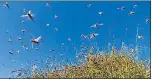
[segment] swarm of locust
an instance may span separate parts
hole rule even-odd
[[[55,68],[54,71],[48,71],[46,74],[44,70],[43,74],[42,72],[44,69],[34,72],[36,73],[32,75],[32,78],[150,78],[150,61],[137,61],[133,54],[137,51],[133,51],[133,49],[131,49],[128,51],[127,52],[122,49],[119,50],[119,51],[116,49],[111,49],[110,53],[105,52],[107,51],[100,52],[100,54],[93,54],[93,52],[91,51],[88,52],[90,53],[86,56],[88,57],[83,59],[87,61],[85,63],[83,62],[79,62],[75,65],[70,64],[64,65],[63,64],[62,68]]]

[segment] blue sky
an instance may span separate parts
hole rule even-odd
[[[27,61],[42,60],[46,60],[45,55],[49,55],[56,56],[56,59],[60,59],[59,55],[63,52],[65,58],[71,59],[71,61],[75,60],[75,53],[73,50],[72,45],[79,47],[83,41],[79,38],[81,34],[89,34],[95,31],[95,29],[89,27],[96,23],[101,23],[105,24],[98,30],[99,35],[94,41],[98,46],[107,47],[108,42],[115,43],[116,47],[120,47],[123,40],[127,45],[131,44],[136,45],[136,27],[138,23],[140,28],[144,28],[139,30],[139,34],[145,37],[145,39],[137,41],[140,45],[148,47],[148,50],[142,54],[143,58],[150,59],[150,23],[145,23],[145,19],[150,19],[150,1],[140,2],[135,1],[127,2],[119,2],[117,1],[113,2],[107,1],[95,2],[91,1],[85,2],[67,2],[69,1],[48,2],[51,4],[51,8],[46,7],[45,4],[47,2],[26,2],[8,2],[11,8],[10,9],[6,8],[0,8],[0,38],[1,36],[0,43],[0,64],[4,64],[4,67],[0,67],[1,72],[0,73],[0,77],[11,77],[10,72],[15,69],[23,67]],[[30,40],[31,38],[30,34],[32,34],[36,37],[42,36],[43,39],[38,47],[39,50],[32,49]],[[35,13],[35,23],[25,18],[24,19],[20,17],[23,13],[22,11],[25,7],[26,11],[31,10],[34,15]],[[22,37],[29,50],[28,52],[22,49],[21,44],[16,38],[18,37]],[[134,15],[128,16],[128,14],[133,6],[133,5],[137,4],[137,7],[132,10],[136,13]],[[7,51],[12,50],[14,54],[17,49],[20,49],[20,54],[10,55]],[[68,50],[65,54],[65,49],[60,47],[63,41],[67,47],[68,45]],[[121,7],[124,5],[126,9],[122,11],[116,9]],[[115,38],[115,42],[112,41],[112,35],[108,35],[108,33],[114,34]],[[27,31],[23,37],[21,30],[26,29]],[[8,44],[8,40],[10,36],[12,40],[12,44]],[[50,48],[57,50],[53,53],[49,52]],[[104,12],[101,17],[98,13],[100,11]],[[72,41],[71,42],[67,41],[68,37],[71,37]],[[54,28],[58,28],[59,30],[58,32],[54,32]],[[57,19],[54,18],[54,14],[60,17]],[[12,60],[18,60],[18,63],[13,63]],[[92,7],[90,8],[87,7],[88,4],[92,4]],[[46,24],[49,23],[50,27],[46,28]],[[25,21],[25,24],[21,23],[21,19]],[[0,2],[1,5],[6,2]],[[10,31],[6,34],[6,30]],[[110,27],[111,23],[113,25]],[[128,29],[126,33],[126,28]]]

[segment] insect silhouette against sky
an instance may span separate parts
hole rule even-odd
[[[31,11],[30,9],[26,15],[21,15],[21,17],[27,17],[27,18],[32,20],[34,23],[34,14],[31,13]]]

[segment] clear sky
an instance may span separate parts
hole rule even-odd
[[[150,23],[145,23],[146,19],[150,19],[150,1],[144,2],[143,1],[139,2],[135,1],[127,2],[119,2],[117,1],[113,2],[107,1],[95,2],[91,1],[85,2],[67,2],[69,1],[48,2],[51,4],[51,8],[45,6],[45,2],[30,2],[8,2],[10,6],[10,9],[6,8],[0,8],[0,38],[1,36],[0,43],[0,65],[4,64],[4,67],[0,66],[0,77],[11,77],[10,72],[15,69],[23,67],[27,61],[41,60],[45,60],[46,55],[56,56],[56,59],[60,59],[59,55],[62,53],[64,58],[69,58],[67,59],[75,60],[75,52],[73,51],[72,44],[79,48],[82,42],[83,42],[80,37],[81,34],[89,34],[95,31],[95,29],[89,27],[96,23],[103,23],[104,25],[98,29],[99,36],[94,41],[98,46],[107,47],[108,42],[115,43],[116,47],[120,47],[123,40],[127,45],[131,44],[136,45],[136,30],[137,24],[140,24],[138,28],[143,28],[139,30],[139,35],[144,36],[144,40],[139,40],[138,43],[142,46],[148,47],[147,51],[141,54],[146,59],[150,58]],[[36,37],[42,36],[42,40],[39,46],[38,45],[39,50],[32,49],[30,40],[31,38],[30,33]],[[31,10],[34,15],[35,13],[35,23],[34,23],[26,18],[21,18],[20,16],[27,13],[28,10]],[[21,42],[17,40],[17,37],[22,37],[24,42],[30,50],[26,52],[21,46]],[[136,13],[133,15],[128,15],[132,8],[137,3],[137,7],[132,10]],[[64,42],[68,49],[66,53],[64,48],[60,48],[62,42]],[[116,9],[121,7],[124,5],[126,9],[122,11]],[[21,30],[26,28],[27,32],[23,35]],[[7,41],[11,36],[12,44],[9,44]],[[14,54],[15,55],[11,55],[7,52],[11,49]],[[116,37],[114,42],[112,42],[112,34]],[[57,50],[54,52],[48,52],[51,48]],[[58,28],[59,30],[58,32],[54,32],[54,28]],[[13,63],[12,60],[18,60],[18,63]],[[88,4],[93,4],[89,9],[87,6]],[[50,23],[50,27],[46,27],[46,23]],[[71,37],[72,41],[67,41],[68,37]],[[20,50],[20,54],[16,54],[16,50]],[[101,16],[97,13],[101,11],[103,13]],[[58,19],[53,18],[55,15],[59,16]],[[25,13],[23,13],[23,8],[27,9]],[[0,2],[1,6],[6,2]],[[25,21],[25,23],[21,23],[21,19]],[[10,31],[7,35],[6,30]],[[108,35],[109,32],[111,35]]]

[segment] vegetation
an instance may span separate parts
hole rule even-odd
[[[32,72],[31,77],[34,78],[150,78],[150,61],[138,61],[136,60],[134,54],[136,52],[131,49],[126,54],[122,48],[120,51],[119,51],[115,49],[112,49],[109,54],[106,52],[101,52],[97,54],[93,54],[90,50],[88,55],[83,57],[83,58],[85,62],[81,61],[77,61],[79,62],[75,65],[70,64],[66,65],[62,65],[62,67],[60,68],[56,68],[52,71],[49,70],[49,68],[42,69]]]

